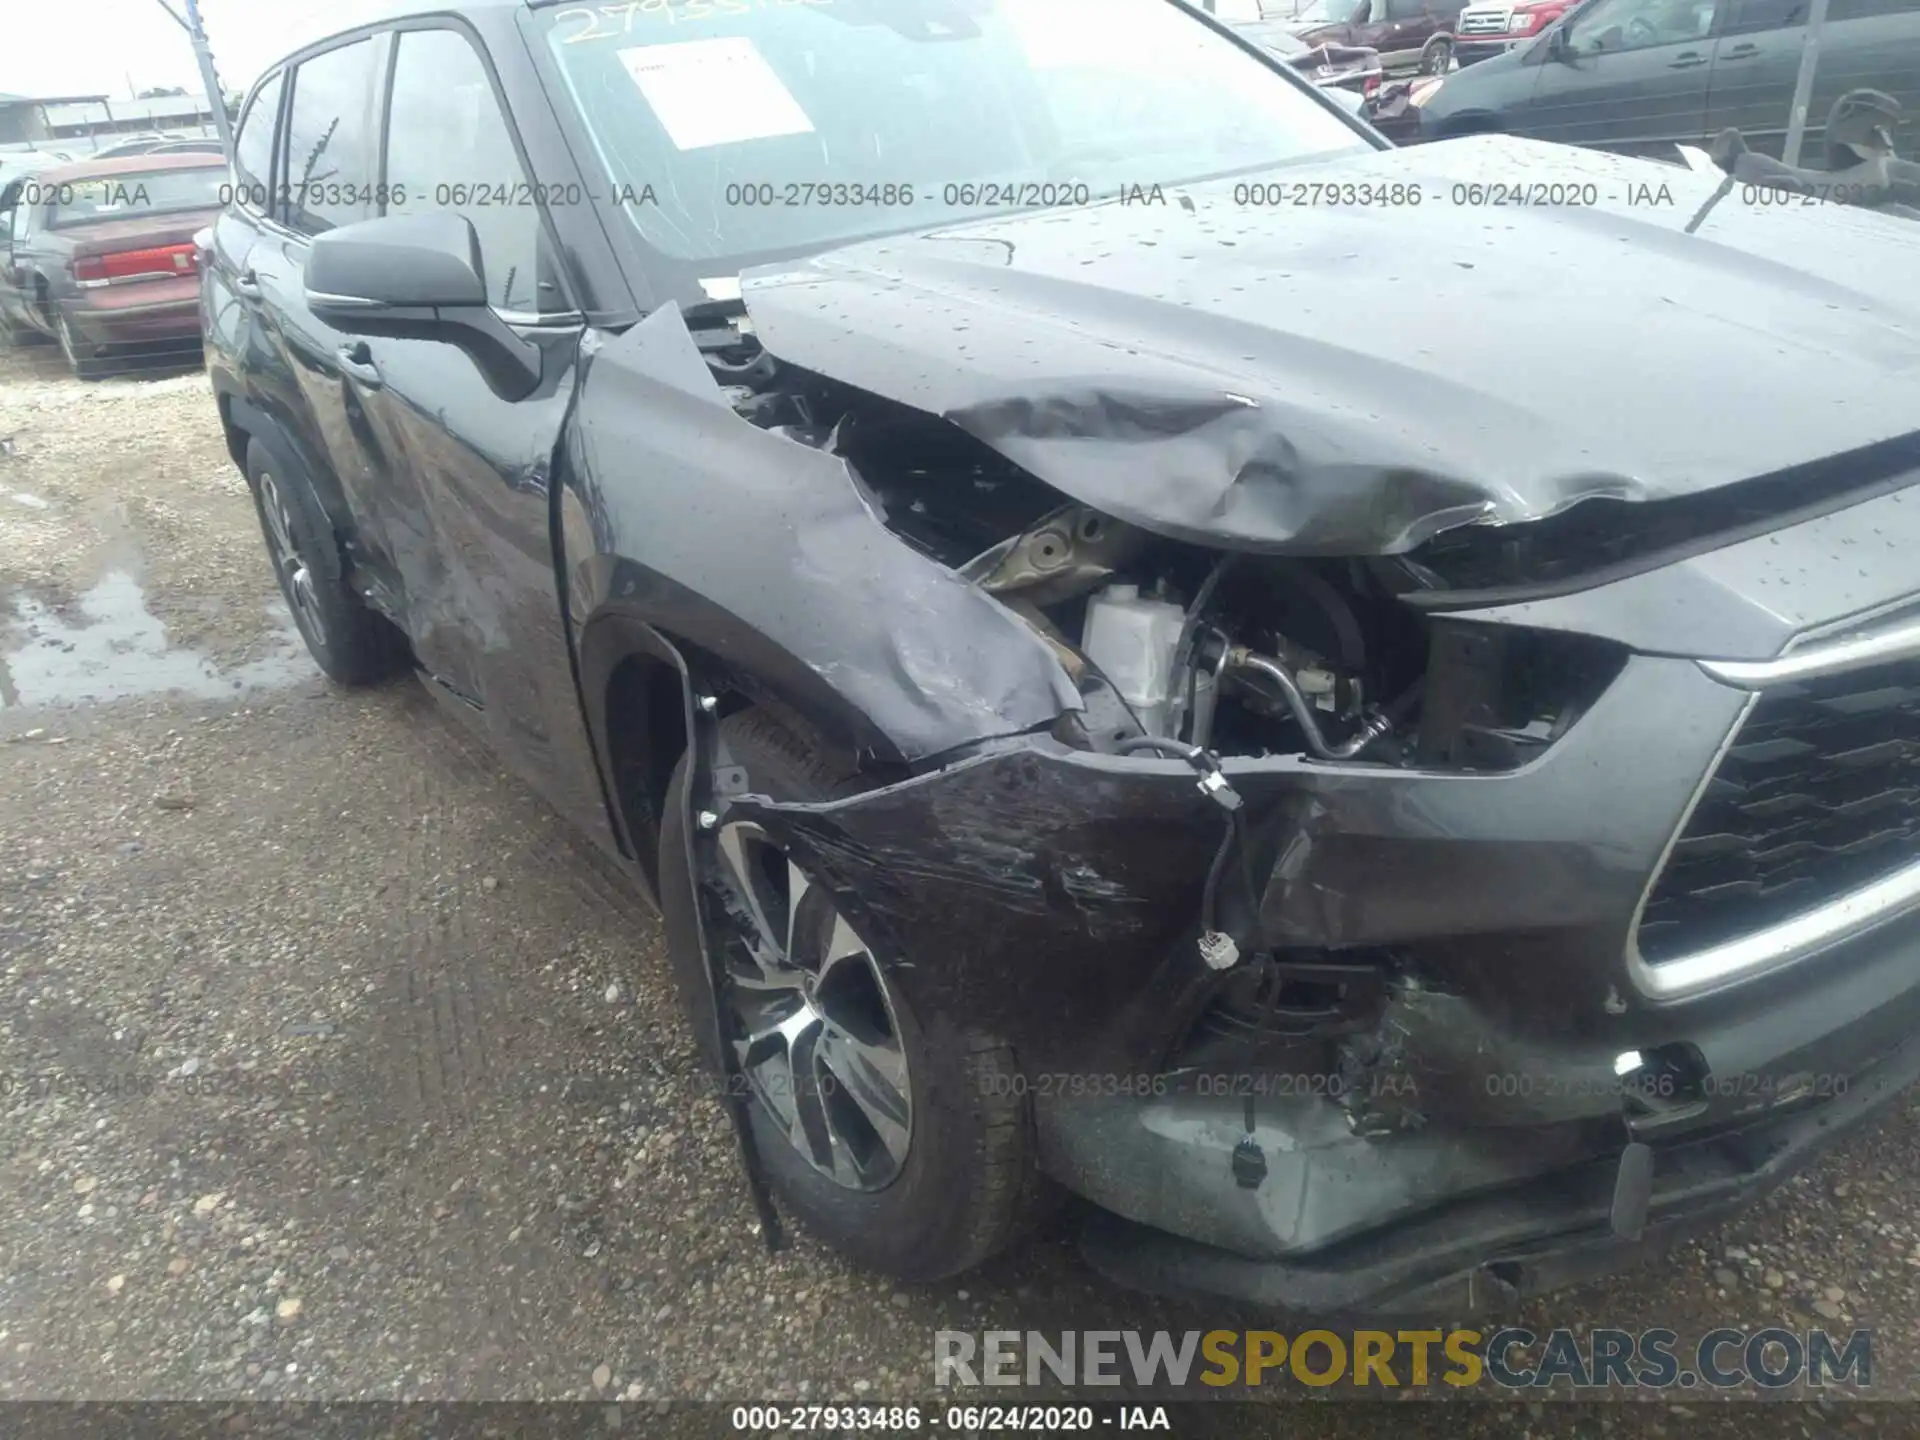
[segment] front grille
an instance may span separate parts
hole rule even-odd
[[[1908,659],[1766,690],[1755,702],[1674,847],[1644,909],[1637,937],[1641,956],[1651,963],[1687,955],[1769,928],[1920,861],[1920,660]]]
[[[1505,34],[1510,24],[1509,11],[1487,11],[1479,12],[1467,11],[1462,13],[1457,32],[1462,35],[1488,35]]]

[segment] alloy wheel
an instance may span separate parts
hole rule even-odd
[[[894,1181],[905,1162],[912,1139],[912,1107],[907,1063],[893,995],[879,962],[823,886],[812,881],[791,856],[757,825],[743,822],[724,825],[717,833],[718,882],[730,920],[725,946],[734,1051],[755,1098],[775,1120],[791,1145],[812,1168],[848,1190],[874,1191]]]
[[[271,558],[281,579],[297,623],[310,642],[325,645],[326,630],[311,570],[300,554],[293,538],[293,526],[289,510],[273,476],[263,470],[258,481],[261,508],[266,521]]]

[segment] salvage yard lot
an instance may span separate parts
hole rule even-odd
[[[0,356],[0,674],[0,1382],[0,1398],[953,1398],[931,1389],[935,1330],[1290,1328],[1256,1312],[1157,1300],[1114,1290],[1079,1266],[1066,1226],[959,1280],[905,1290],[851,1269],[804,1236],[773,1258],[760,1247],[723,1116],[694,1071],[648,904],[410,682],[352,695],[327,687],[296,644],[200,375],[78,385],[43,347]],[[1920,1105],[1909,1101],[1741,1219],[1651,1270],[1530,1307],[1529,1326],[1874,1328],[1874,1392],[1914,1397],[1920,1329]],[[1550,1421],[1513,1405],[1401,1409],[1322,1405],[1323,1433],[1547,1433]],[[1913,1433],[1904,1406],[1771,1415],[1805,1432]],[[1694,1431],[1703,1422],[1656,1403],[1579,1416],[1583,1434]],[[1272,1421],[1236,1407],[1208,1429],[1263,1434]]]

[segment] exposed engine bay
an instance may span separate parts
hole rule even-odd
[[[1404,597],[1428,592],[1436,579],[1408,557],[1298,558],[1210,548],[1160,536],[1078,503],[945,420],[773,359],[754,339],[749,323],[735,313],[724,326],[695,326],[695,340],[733,410],[763,428],[846,459],[871,510],[897,538],[992,595],[1042,637],[1080,689],[1086,708],[1063,722],[1072,743],[1094,750],[1193,749],[1240,756],[1298,755],[1321,761],[1496,770],[1513,769],[1564,732],[1617,670],[1623,655],[1601,642],[1474,627],[1424,613]]]

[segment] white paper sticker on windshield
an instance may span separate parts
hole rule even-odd
[[[811,133],[814,126],[784,83],[747,37],[729,37],[623,49],[617,53],[674,144],[681,151],[764,138]]]

